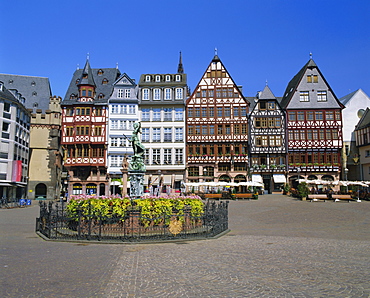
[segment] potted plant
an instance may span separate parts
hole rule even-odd
[[[288,183],[287,182],[284,186],[283,190],[283,194],[285,195],[289,195],[290,193],[290,187]]]
[[[298,186],[298,193],[299,197],[303,200],[307,200],[306,199],[309,193],[309,188],[307,187],[307,183],[305,182],[301,182]]]

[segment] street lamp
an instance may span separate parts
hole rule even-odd
[[[348,181],[348,172],[349,172],[348,168],[346,168],[344,169],[345,177],[345,181]],[[348,185],[346,182],[346,193],[348,193]]]

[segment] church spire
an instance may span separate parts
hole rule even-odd
[[[182,61],[182,53],[180,50],[180,55],[178,67],[177,73],[182,73],[180,74],[184,73],[184,71]]]

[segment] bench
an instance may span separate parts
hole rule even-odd
[[[328,198],[326,194],[309,194],[308,196],[308,200],[309,198],[311,202],[314,201],[320,200],[324,200],[325,203]]]
[[[254,199],[255,197],[253,193],[236,193],[235,195],[234,193],[234,198],[237,199]]]
[[[207,199],[220,199],[222,198],[222,194],[212,194],[206,193],[205,195],[204,193],[204,198]]]
[[[334,202],[337,202],[341,200],[347,200],[349,202],[352,200],[356,200],[352,198],[351,195],[341,195],[333,194],[332,197],[334,200]],[[356,201],[360,202],[362,201],[358,200]]]

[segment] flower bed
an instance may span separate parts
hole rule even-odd
[[[152,224],[156,224],[163,223],[163,215],[167,221],[163,224],[168,224],[172,216],[177,213],[179,220],[183,220],[186,211],[190,216],[194,218],[200,217],[204,212],[204,204],[199,196],[194,195],[190,196],[174,196],[150,197],[143,199],[132,200],[128,197],[107,197],[85,196],[72,196],[66,207],[68,217],[77,221],[79,216],[85,216],[101,218],[120,218],[121,221],[125,221],[125,216],[128,211],[132,212],[135,211],[140,213],[141,217],[141,223],[146,227]]]

